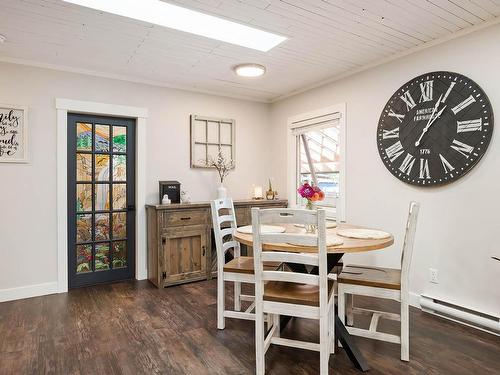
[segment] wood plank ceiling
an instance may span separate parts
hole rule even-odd
[[[485,22],[495,22],[500,14],[500,0],[169,0],[175,4],[287,36],[288,40],[266,53],[253,50],[65,3],[60,0],[0,0],[0,33],[7,37],[7,41],[0,45],[0,60],[33,62],[58,66],[158,84],[264,101],[271,101],[300,89],[355,70],[460,31]],[[231,71],[231,66],[244,62],[253,62],[266,65],[268,73],[260,79],[245,79],[237,77]]]

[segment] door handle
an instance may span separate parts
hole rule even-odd
[[[135,211],[135,205],[129,205],[128,204],[127,209],[128,212]]]

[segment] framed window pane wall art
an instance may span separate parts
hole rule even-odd
[[[209,159],[216,159],[220,150],[226,159],[235,162],[235,120],[202,116],[196,115],[191,115],[191,168],[207,168]]]
[[[0,104],[0,162],[19,163],[28,163],[28,120],[27,107],[16,105]]]

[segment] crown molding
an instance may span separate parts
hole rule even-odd
[[[64,65],[45,63],[32,60],[23,59],[0,56],[0,62],[15,64],[52,70],[85,75],[116,80],[147,85],[152,86],[172,89],[209,95],[213,95],[233,99],[269,104],[272,99],[260,99],[243,95],[233,95],[217,91],[218,90],[208,90],[200,89],[189,86],[177,85],[138,78],[131,75],[123,75],[80,68],[72,67]]]

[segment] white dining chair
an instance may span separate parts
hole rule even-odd
[[[346,323],[346,328],[351,335],[363,337],[400,344],[401,348],[401,360],[409,362],[409,277],[419,206],[417,202],[411,202],[406,227],[401,262],[401,269],[396,269],[350,265],[345,266],[338,278],[338,312],[340,320]],[[400,314],[379,311],[354,307],[354,295],[360,295],[400,301]],[[401,329],[400,336],[377,331],[379,319],[386,319],[400,321]],[[368,330],[354,327],[354,313],[372,316]]]
[[[334,324],[334,301],[333,286],[336,275],[328,275],[327,262],[325,210],[267,209],[252,208],[253,243],[255,270],[255,320],[256,374],[261,375],[265,374],[265,354],[271,344],[286,346],[316,351],[320,351],[320,375],[327,375],[330,353],[334,352],[335,341]],[[280,337],[280,315],[319,320],[320,330],[319,344]],[[317,236],[301,233],[297,234],[285,233],[270,234],[262,233],[260,227],[264,224],[286,224],[317,225]],[[266,261],[301,264],[308,266],[318,266],[319,275],[289,272],[282,270],[267,271],[263,266]],[[272,251],[266,251],[262,249],[264,243],[291,243],[304,247],[316,248],[317,252],[299,253]],[[268,334],[264,334],[264,314],[268,314]]]
[[[235,210],[232,198],[216,199],[211,202],[211,207],[213,226],[217,256],[217,329],[225,329],[225,318],[233,318],[249,320],[254,320],[255,316],[253,312],[254,308],[254,296],[242,294],[241,289],[241,283],[247,283],[254,284],[255,280],[254,273],[254,264],[253,257],[241,256],[241,252],[240,243],[234,240],[233,234],[237,227]],[[225,305],[225,282],[234,282],[234,310],[226,310]],[[266,263],[266,269],[275,269],[281,265],[278,263],[273,262],[271,263]],[[233,250],[233,259],[226,263],[226,252]],[[248,301],[252,303],[243,311],[241,311],[241,301]]]

